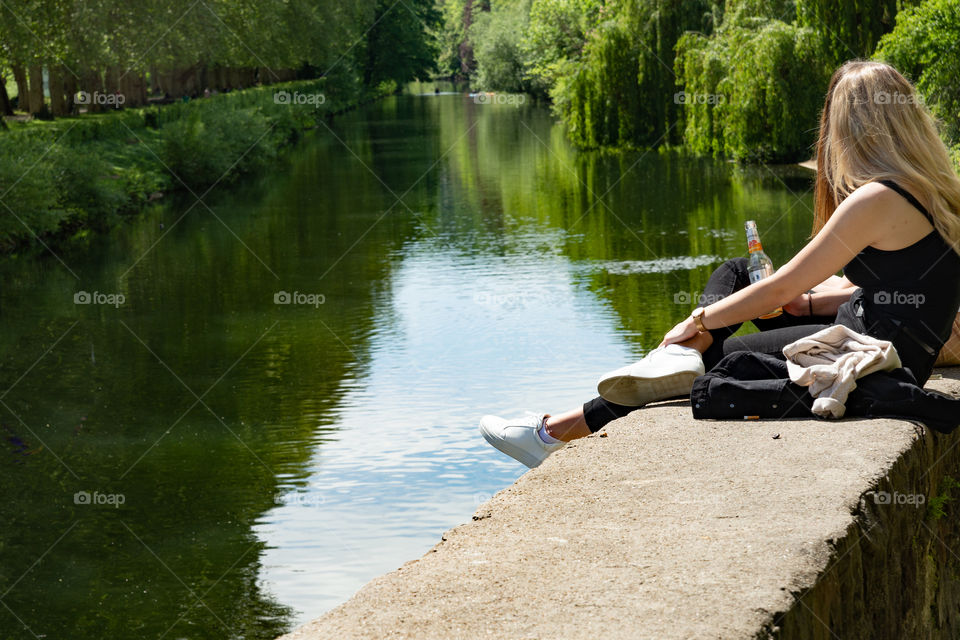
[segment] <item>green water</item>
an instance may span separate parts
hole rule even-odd
[[[562,410],[590,398],[598,374],[639,357],[690,310],[713,265],[744,253],[743,220],[756,219],[766,250],[779,266],[802,244],[810,226],[811,178],[800,170],[732,165],[656,153],[578,154],[568,145],[544,106],[476,103],[464,95],[403,95],[352,112],[307,136],[270,174],[210,193],[200,205],[190,195],[170,201],[105,237],[94,238],[52,255],[0,262],[0,638],[271,638],[343,601],[365,582],[427,551],[445,529],[469,519],[478,505],[526,470],[485,445],[474,426],[480,414]],[[110,304],[75,304],[78,291]],[[285,291],[303,304],[275,304]]]

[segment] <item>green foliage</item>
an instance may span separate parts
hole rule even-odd
[[[107,228],[126,199],[122,185],[117,182],[118,177],[109,173],[108,165],[100,156],[83,152],[75,148],[55,145],[46,157],[50,159],[52,170],[52,183],[55,187],[58,200],[58,211],[65,219],[66,226],[81,226],[99,229]]]
[[[152,193],[187,188],[197,191],[218,182],[228,183],[241,174],[255,170],[273,161],[281,147],[296,137],[301,129],[317,126],[320,120],[364,97],[394,92],[396,85],[388,81],[379,88],[350,96],[346,92],[356,90],[355,85],[335,86],[327,79],[254,88],[159,108],[136,109],[20,125],[0,136],[0,195],[10,209],[0,206],[0,251],[11,251],[30,242],[35,234],[41,237],[68,234],[81,229],[107,227],[119,216],[139,212]],[[325,101],[301,104],[276,100],[278,93],[324,96]]]
[[[405,0],[399,3],[394,0],[377,0],[371,28],[366,37],[362,59],[364,86],[374,87],[385,81],[404,82],[415,79],[426,79],[430,73],[436,71],[437,45],[434,35],[441,24],[441,13],[437,10],[434,0]]]
[[[479,12],[469,30],[469,38],[472,43],[476,64],[476,72],[472,83],[474,87],[484,90],[494,90],[518,92],[527,90],[526,63],[521,45],[525,29],[529,20],[529,10],[526,2],[500,8],[496,5],[491,12]]]
[[[533,0],[528,27],[521,45],[528,68],[532,91],[545,95],[555,86],[570,74],[574,68],[573,63],[579,61],[590,30],[596,26],[603,6],[602,0]],[[557,98],[561,99],[565,92],[558,92]]]
[[[234,176],[251,169],[273,156],[277,145],[271,144],[274,131],[264,114],[254,110],[225,111],[216,117],[205,118],[198,114],[171,124],[163,129],[163,145],[160,151],[161,158],[170,171],[192,189],[208,186],[222,181],[229,182]]]
[[[444,76],[456,77],[463,74],[463,62],[461,52],[461,46],[466,39],[466,29],[463,18],[465,9],[465,0],[440,0],[441,26],[437,29],[436,38],[438,51],[437,70],[439,75]]]
[[[726,156],[741,160],[796,160],[808,158],[812,152],[823,96],[832,70],[823,53],[820,39],[812,29],[785,23],[774,18],[750,17],[730,12],[726,17],[723,25],[712,38],[689,33],[679,41],[676,65],[678,80],[684,91],[683,126],[685,143],[695,152]]]
[[[869,2],[852,2],[848,0],[796,0],[798,23],[802,26],[811,28],[822,38],[826,59],[831,66],[835,67],[850,59],[861,58],[870,56],[882,35],[890,31],[893,27],[898,8],[898,0],[873,0]]]
[[[325,69],[335,63],[373,25],[373,0],[356,0],[350,3],[318,2],[311,0],[208,0],[198,3],[192,0],[140,0],[134,3],[121,0],[91,0],[83,2],[64,2],[60,0],[5,0],[0,7],[0,62],[12,64],[66,65],[74,74],[115,65],[126,71],[144,72],[150,69],[184,69],[197,63],[235,67],[266,67],[266,75],[272,78],[271,70],[296,68],[306,64]]]
[[[711,0],[623,0],[607,4],[598,12],[599,22],[589,33],[578,63],[562,65],[567,75],[558,81],[551,92],[558,112],[566,123],[570,136],[579,146],[592,147],[620,145],[647,146],[680,139],[675,130],[680,107],[674,98],[676,83],[673,69],[674,47],[680,35],[689,30],[712,31],[717,4]]]
[[[945,476],[938,487],[938,494],[930,499],[927,508],[927,518],[934,521],[938,520],[946,515],[946,506],[956,498],[951,494],[960,487],[960,482],[949,476]]]
[[[43,160],[43,155],[48,149],[42,140],[29,137],[6,134],[0,138],[0,207],[0,249],[6,250],[14,246],[14,239],[34,233],[42,233],[54,230],[62,217],[57,208],[58,200],[56,192],[50,188],[54,175],[52,163]]]
[[[943,122],[948,138],[956,142],[960,135],[960,49],[960,0],[927,0],[916,7],[905,9],[898,15],[896,28],[881,40],[876,57],[891,64],[915,81],[917,88],[933,111]]]
[[[797,10],[795,0],[727,0],[724,7],[724,19],[734,23],[744,18],[761,17],[774,19],[786,22],[792,22]]]

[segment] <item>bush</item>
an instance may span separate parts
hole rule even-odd
[[[56,145],[48,155],[52,168],[54,188],[57,194],[58,207],[63,217],[59,226],[82,226],[102,230],[110,225],[127,198],[117,175],[110,173],[108,164],[98,155],[79,151],[75,148]]]
[[[239,111],[205,112],[170,124],[161,129],[162,143],[160,155],[164,163],[174,175],[192,189],[209,186],[221,181],[228,182],[235,176],[263,163],[275,155],[278,144],[272,123],[258,110],[245,109]]]
[[[684,92],[683,121],[684,141],[694,152],[726,156],[740,160],[793,161],[810,157],[818,125],[819,114],[832,70],[817,34],[811,29],[785,23],[775,19],[728,15],[715,36],[708,38],[695,34],[687,34],[679,41],[676,65],[678,81]]]
[[[17,134],[8,133],[0,137],[0,233],[0,250],[9,251],[16,247],[22,238],[49,233],[57,228],[64,216],[58,205],[57,190],[50,188],[54,183],[54,172],[52,163],[46,156],[48,141]]]
[[[913,80],[928,105],[944,124],[944,134],[955,143],[960,141],[960,52],[957,47],[960,40],[960,0],[927,0],[916,7],[905,9],[898,15],[896,28],[889,34],[883,37],[877,49],[876,57],[891,64]]]
[[[518,92],[527,90],[526,67],[521,46],[521,42],[528,20],[527,9],[521,4],[497,10],[479,13],[469,30],[469,38],[472,43],[476,64],[476,72],[471,84],[477,89]]]
[[[0,195],[10,210],[0,204],[0,251],[11,251],[31,243],[36,235],[49,243],[51,235],[68,235],[82,228],[107,228],[117,217],[139,212],[153,192],[184,188],[177,177],[191,189],[199,189],[270,164],[282,146],[295,138],[301,129],[316,126],[321,119],[364,98],[378,96],[397,90],[392,81],[362,91],[352,74],[337,74],[321,79],[253,88],[171,105],[85,115],[81,117],[13,125],[10,131],[0,134]],[[280,92],[323,95],[325,100],[295,104],[274,98]]]

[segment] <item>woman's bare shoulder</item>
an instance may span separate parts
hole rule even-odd
[[[871,182],[857,187],[836,211],[861,229],[869,236],[869,245],[882,250],[897,250],[908,246],[921,239],[934,228],[922,213],[901,194],[889,187],[878,182]]]

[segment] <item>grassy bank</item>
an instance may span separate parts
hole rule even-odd
[[[33,250],[42,244],[57,245],[76,235],[108,229],[126,217],[138,214],[148,202],[172,191],[189,190],[201,196],[210,186],[229,183],[241,175],[268,166],[282,149],[296,140],[303,130],[318,126],[324,118],[394,91],[396,85],[387,81],[374,89],[360,89],[353,83],[327,78],[251,88],[173,104],[61,118],[54,121],[9,122],[10,130],[0,133],[0,252],[9,253]]]

